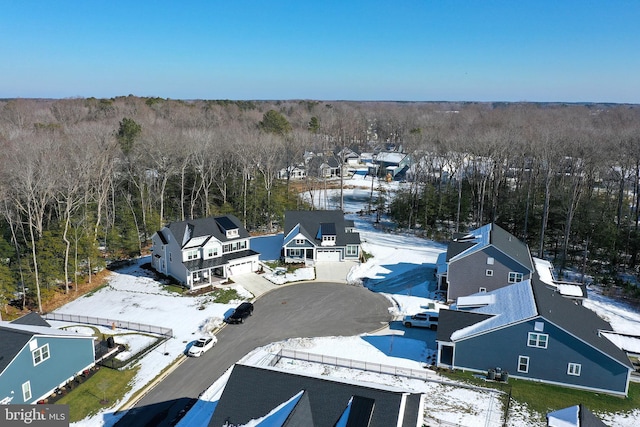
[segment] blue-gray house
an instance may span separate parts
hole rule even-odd
[[[612,331],[610,324],[574,300],[565,297],[554,287],[541,282],[534,273],[531,280],[522,281],[496,290],[458,298],[450,310],[440,310],[437,337],[437,366],[487,373],[491,369],[501,368],[508,376],[581,389],[623,396],[627,396],[629,380],[633,367],[625,352],[608,340],[602,332]]]
[[[33,404],[45,398],[58,388],[69,382],[76,376],[95,364],[94,337],[53,328],[37,314],[33,313],[11,322],[0,321],[0,404]]]
[[[491,291],[509,284],[529,279],[535,270],[534,263],[527,245],[496,224],[490,223],[469,232],[457,234],[448,245],[447,252],[438,259],[437,271],[439,288],[447,291],[447,301],[455,301],[458,297],[485,291]]]

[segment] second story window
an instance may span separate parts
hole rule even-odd
[[[191,250],[187,251],[187,260],[193,260],[198,258],[198,250]]]
[[[513,272],[509,272],[508,277],[508,282],[510,283],[514,283],[521,282],[523,279],[523,273]]]
[[[49,346],[48,344],[44,344],[44,345],[32,351],[33,362],[35,366],[43,362],[49,358],[50,356],[49,350]]]
[[[530,332],[528,335],[528,341],[527,345],[530,347],[542,348],[546,349],[548,345],[548,335],[539,333]]]

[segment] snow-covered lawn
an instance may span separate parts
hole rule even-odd
[[[143,357],[129,393],[104,412],[112,413],[165,368],[176,360],[195,339],[214,330],[239,301],[222,304],[210,303],[207,296],[182,297],[167,291],[140,266],[150,260],[143,258],[130,267],[113,273],[107,286],[96,292],[66,305],[57,311],[61,313],[91,316],[143,323],[173,329],[173,338]],[[394,304],[393,314],[399,316],[442,306],[433,290],[434,268],[438,255],[447,249],[444,245],[407,234],[382,232],[372,224],[371,218],[349,214],[361,235],[364,250],[373,256],[370,260],[353,268],[346,279],[351,283],[363,282],[374,291],[384,293]],[[503,408],[497,393],[441,384],[434,382],[299,361],[284,357],[279,367],[302,372],[315,373],[356,381],[393,385],[424,393],[428,402],[425,423],[432,424],[441,421],[467,426],[484,425],[501,426]],[[251,352],[240,362],[260,365],[268,362],[281,348],[405,368],[421,370],[436,378],[436,373],[425,368],[425,363],[433,353],[435,341],[418,339],[398,328],[389,328],[376,333],[353,337],[316,338],[302,337],[274,343]],[[640,315],[631,309],[592,292],[585,305],[609,320],[618,332],[640,331]],[[212,384],[181,422],[180,426],[205,425],[212,414],[228,374],[219,379],[212,378]],[[353,187],[345,191],[345,212],[359,212],[369,198],[370,181],[353,181]],[[508,425],[517,427],[544,425],[539,422],[539,414],[531,414],[526,407],[514,402]],[[631,414],[609,415],[603,418],[613,426],[640,426],[640,409]],[[73,425],[90,427],[115,424],[118,417],[102,413]],[[302,268],[293,275],[271,275],[275,283],[313,279],[312,269]],[[145,344],[140,335],[124,335],[124,330],[110,331],[118,336],[117,342],[127,343],[132,353]],[[233,286],[243,298],[251,298],[239,278]],[[279,254],[279,248],[262,248],[264,252]],[[56,326],[70,326],[61,322],[54,322]],[[314,200],[324,203],[318,195]],[[327,209],[337,208],[329,203]]]

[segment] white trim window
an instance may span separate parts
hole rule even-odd
[[[22,384],[23,401],[25,402],[29,401],[32,397],[31,387],[30,385],[30,381],[28,381]]]
[[[48,359],[50,358],[49,345],[47,344],[42,345],[44,346],[39,347],[32,351],[32,354],[34,366],[36,366]]]
[[[291,257],[302,257],[304,253],[304,249],[290,249],[288,250],[290,258]]]
[[[487,265],[494,265],[495,260],[494,259],[493,257],[487,257]]]
[[[518,367],[517,371],[523,373],[528,373],[529,367],[529,357],[527,356],[519,356],[518,359]]]
[[[492,277],[493,275],[493,270],[489,269],[487,269],[485,273],[487,277]]]
[[[479,290],[480,293],[486,293],[487,291],[486,287],[480,287]]]
[[[212,248],[208,248],[207,250],[207,254],[208,258],[217,257],[218,255],[218,248],[216,247]]]
[[[533,332],[528,332],[528,342],[527,344],[529,347],[542,348],[546,349],[548,345],[548,334],[545,334]]]
[[[523,279],[523,273],[517,272],[509,272],[508,275],[508,283],[517,283],[522,281]]]
[[[188,260],[193,260],[198,258],[198,252],[200,252],[196,249],[197,250],[190,250],[186,252],[187,261]]]
[[[346,248],[346,255],[349,256],[357,256],[358,254],[358,246],[356,245],[347,245]]]
[[[567,372],[568,375],[576,376],[580,376],[581,374],[581,364],[575,363],[568,363],[568,367]]]
[[[304,245],[306,241],[306,239],[295,239],[295,244],[298,245]]]

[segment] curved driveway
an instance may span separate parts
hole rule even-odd
[[[206,389],[230,367],[248,353],[256,348],[274,342],[296,337],[351,336],[373,331],[387,325],[390,319],[388,309],[390,304],[384,296],[372,292],[365,288],[336,283],[309,282],[279,288],[264,295],[255,302],[255,312],[241,325],[226,325],[217,335],[218,345],[198,359],[187,359],[131,409],[116,425],[120,427],[170,426],[183,410],[197,399],[200,393]],[[180,322],[180,315],[176,312],[176,321]]]

